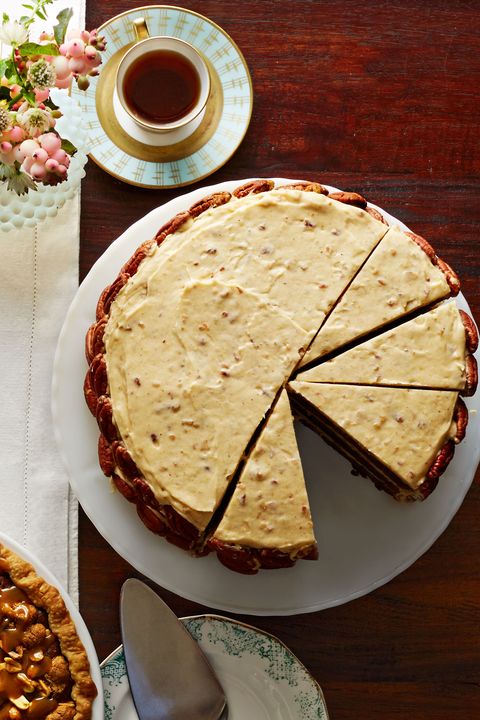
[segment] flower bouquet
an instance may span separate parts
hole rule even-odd
[[[85,132],[79,132],[78,121],[74,122],[75,111],[67,91],[75,81],[80,89],[87,89],[90,77],[97,75],[102,61],[101,54],[105,47],[105,40],[97,32],[75,29],[67,30],[72,14],[71,9],[64,9],[57,15],[57,23],[52,32],[42,32],[37,43],[30,39],[30,27],[36,19],[46,20],[45,8],[54,0],[28,0],[22,7],[30,14],[13,21],[4,12],[0,29],[0,42],[9,48],[9,55],[0,60],[0,222],[6,197],[19,196],[42,189],[54,188],[62,183],[68,184],[69,175],[74,165],[72,161],[77,152],[78,140],[85,140]],[[87,158],[83,155],[80,171]],[[83,175],[79,173],[77,184]]]

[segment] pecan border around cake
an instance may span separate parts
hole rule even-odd
[[[108,319],[111,304],[122,288],[137,271],[140,264],[152,250],[191,219],[195,219],[205,211],[223,205],[232,199],[269,191],[275,188],[274,180],[258,179],[247,182],[232,191],[218,191],[196,202],[187,210],[179,213],[161,227],[153,238],[140,245],[130,258],[122,267],[116,278],[101,294],[97,304],[96,321],[87,331],[85,343],[86,358],[89,365],[84,382],[84,392],[87,405],[96,419],[100,432],[98,447],[99,463],[103,472],[127,500],[136,506],[137,513],[146,527],[175,545],[196,555],[205,555],[214,549],[223,564],[239,572],[255,573],[260,568],[286,567],[294,564],[296,559],[286,553],[232,546],[214,547],[212,543],[204,541],[205,535],[169,505],[161,505],[137,467],[120,437],[114,422],[111,401],[109,396],[103,336]],[[388,223],[379,211],[369,206],[365,198],[354,192],[330,192],[317,182],[299,181],[279,186],[275,189],[292,189],[323,194],[337,201],[362,209],[379,222]],[[442,270],[453,295],[459,294],[460,281],[449,265],[439,258],[427,241],[413,233],[409,234],[425,252],[433,263]],[[469,371],[475,377],[476,366]],[[306,558],[313,557],[313,553],[307,553]]]
[[[0,542],[0,559],[6,564],[6,571],[15,585],[24,592],[35,607],[44,610],[47,614],[49,628],[58,640],[61,652],[67,661],[73,683],[71,692],[71,696],[75,706],[75,713],[74,720],[90,720],[92,713],[92,706],[94,699],[98,696],[98,691],[90,673],[90,663],[85,649],[78,635],[76,628],[59,590],[39,575],[31,564],[15,552]]]

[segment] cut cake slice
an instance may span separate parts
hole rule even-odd
[[[388,323],[398,320],[418,310],[459,292],[459,280],[449,266],[437,257],[429,244],[420,236],[404,232],[397,227],[391,227],[382,239],[353,280],[324,323],[301,363],[302,366],[384,326]]]
[[[154,294],[133,292],[127,323],[123,314],[117,317],[117,304],[113,309],[105,334],[109,388],[116,426],[122,439],[114,444],[114,480],[123,493],[123,482],[141,488],[143,501],[139,510],[149,527],[168,534],[192,549],[217,509],[253,435],[302,353],[309,336],[289,318],[254,293],[215,280],[203,281],[195,280],[185,286],[176,298],[169,298],[178,322],[158,333],[159,317],[164,312],[163,299]]]
[[[405,386],[457,390],[467,397],[474,394],[477,382],[477,364],[472,354],[477,348],[478,338],[475,326],[467,314],[458,309],[453,300],[442,304],[325,362],[303,372],[298,376],[301,381],[310,382]]]
[[[259,568],[291,567],[297,559],[316,559],[317,552],[308,500],[287,392],[283,390],[254,448],[244,466],[232,497],[220,522],[209,541],[210,548],[216,550],[220,561],[230,568],[249,574],[257,572]]]
[[[453,456],[455,444],[463,439],[468,418],[466,407],[457,392],[451,391],[300,382],[296,381],[289,384],[292,395],[292,405],[302,421],[320,435],[351,462],[355,471],[372,479],[377,487],[384,490],[399,500],[423,500],[435,487],[441,474]]]

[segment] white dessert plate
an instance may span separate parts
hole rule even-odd
[[[43,578],[51,585],[57,588],[60,592],[76,628],[79,637],[86,651],[89,660],[91,676],[97,688],[98,694],[93,703],[92,710],[92,720],[104,720],[103,705],[102,680],[98,658],[91,638],[88,630],[78,610],[69,595],[56,578],[43,563],[38,560],[32,553],[8,536],[0,532],[0,543],[14,552],[32,565],[39,576]]]
[[[228,720],[267,720],[272,717],[278,720],[329,720],[321,688],[295,655],[278,639],[251,626],[213,614],[181,618],[187,629],[199,644],[217,675],[226,694],[228,705]],[[101,665],[105,703],[105,720],[138,720],[129,687],[122,645],[105,658]]]
[[[446,528],[460,506],[471,483],[480,458],[480,420],[478,414],[480,394],[465,400],[471,413],[466,438],[458,447],[454,458],[433,494],[423,503],[399,504],[386,494],[378,491],[370,481],[352,475],[350,464],[311,431],[298,424],[298,437],[319,549],[319,561],[300,561],[293,568],[260,572],[255,577],[236,574],[221,565],[214,555],[196,559],[147,530],[138,518],[134,507],[112,488],[98,466],[97,453],[98,428],[84,401],[83,382],[87,368],[84,352],[85,333],[94,320],[97,300],[103,288],[112,282],[121,266],[142,242],[154,236],[159,227],[176,214],[212,192],[222,190],[231,191],[246,181],[236,180],[198,189],[178,197],[154,210],[127,229],[107,250],[93,267],[80,287],[67,315],[59,340],[54,364],[52,405],[55,433],[74,490],[84,510],[98,530],[119,554],[145,575],[167,589],[198,603],[231,612],[264,615],[283,615],[310,612],[341,604],[372,591],[403,571],[425,552]],[[378,208],[390,223],[404,224]],[[468,311],[466,300],[460,295],[458,305]],[[294,181],[285,179],[275,179],[279,185]]]

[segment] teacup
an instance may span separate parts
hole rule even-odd
[[[202,121],[210,91],[210,76],[205,60],[193,46],[179,38],[167,36],[149,36],[144,18],[133,21],[138,42],[125,53],[117,69],[114,96],[114,110],[122,128],[136,140],[152,145],[169,145],[185,139],[195,131]]]

